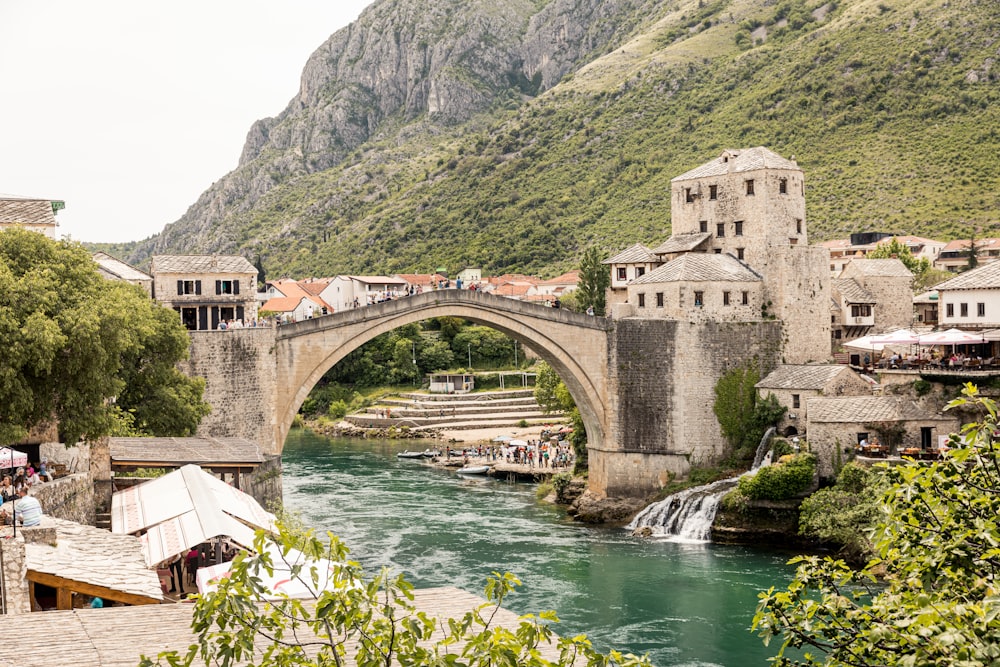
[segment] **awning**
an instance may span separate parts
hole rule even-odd
[[[250,496],[232,487],[194,465],[186,465],[176,471],[115,494],[112,503],[112,532],[140,535],[147,564],[152,565],[182,553],[210,539],[224,536],[244,547],[251,548],[256,529],[274,530],[275,516],[265,510]]]

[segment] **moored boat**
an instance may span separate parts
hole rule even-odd
[[[483,475],[488,473],[490,469],[490,465],[479,465],[477,466],[466,466],[458,470],[456,474],[473,475]]]

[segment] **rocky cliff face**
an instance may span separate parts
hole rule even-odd
[[[178,222],[168,226],[160,236],[141,246],[133,259],[161,252],[234,251],[238,242],[228,230],[214,228],[223,216],[248,210],[272,188],[296,176],[327,169],[344,161],[354,150],[374,137],[390,139],[411,125],[454,125],[504,101],[515,101],[541,93],[602,50],[609,49],[658,8],[658,0],[419,0],[377,0],[351,25],[339,31],[316,50],[304,67],[299,93],[279,116],[258,121],[250,128],[238,168],[211,186]]]

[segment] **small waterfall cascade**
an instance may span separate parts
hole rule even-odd
[[[717,512],[719,503],[724,495],[737,486],[741,477],[755,474],[758,469],[771,464],[770,441],[776,431],[772,426],[764,435],[757,449],[752,469],[742,475],[683,490],[645,508],[625,528],[634,532],[660,537],[668,537],[677,541],[705,542],[710,540],[711,527]]]

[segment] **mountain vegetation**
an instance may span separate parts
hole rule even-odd
[[[261,259],[269,276],[412,272],[480,266],[487,272],[532,272],[547,276],[578,266],[587,247],[609,254],[636,242],[657,243],[670,234],[670,179],[729,148],[763,145],[797,161],[806,173],[808,222],[813,241],[872,230],[954,239],[996,234],[1000,176],[993,165],[1000,115],[996,2],[989,0],[523,0],[504,3],[378,0],[354,23],[333,35],[306,63],[300,93],[278,117],[261,120],[252,127],[238,168],[211,186],[183,217],[157,236],[129,248],[134,264],[163,252],[226,252]]]

